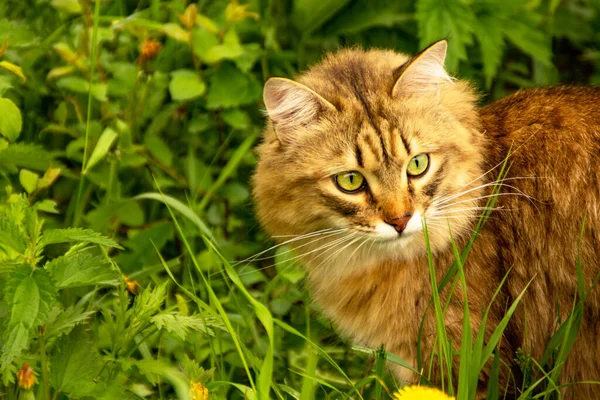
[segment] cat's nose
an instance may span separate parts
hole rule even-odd
[[[397,217],[392,219],[386,220],[384,221],[388,224],[393,226],[398,233],[401,233],[405,228],[412,216],[412,214],[410,213],[406,213],[401,217]]]

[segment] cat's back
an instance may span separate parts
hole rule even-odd
[[[585,135],[589,133],[598,133],[600,126],[600,87],[592,86],[579,86],[559,85],[551,87],[521,90],[482,108],[480,114],[486,135],[498,138],[508,136],[516,139],[516,132],[535,125],[547,134],[557,133],[561,134],[561,130],[568,129],[574,136]]]

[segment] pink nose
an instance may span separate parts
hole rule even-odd
[[[401,217],[397,217],[390,220],[388,220],[384,221],[388,224],[393,226],[398,233],[401,233],[405,228],[412,216],[412,214],[410,213],[406,213],[405,215]]]

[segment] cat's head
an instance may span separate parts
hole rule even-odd
[[[480,189],[469,190],[479,185],[482,173],[482,153],[484,145],[475,105],[478,97],[467,83],[451,79],[444,69],[446,42],[440,41],[413,58],[390,51],[348,49],[332,54],[294,81],[278,78],[269,79],[264,88],[264,99],[269,120],[263,143],[258,150],[260,158],[254,180],[254,193],[259,219],[270,235],[291,238],[290,245],[305,246],[302,252],[329,255],[333,258],[341,255],[411,258],[425,254],[422,217],[427,221],[431,247],[435,252],[450,245],[450,232],[455,237],[471,233],[472,222],[481,213],[475,210]],[[308,234],[304,240],[292,240],[296,235]]]

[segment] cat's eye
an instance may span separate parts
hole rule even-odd
[[[429,164],[429,158],[428,154],[420,154],[410,159],[407,169],[407,174],[412,177],[418,177],[422,175],[427,171]]]
[[[351,171],[349,172],[345,172],[334,176],[334,181],[338,188],[342,191],[346,193],[354,193],[359,191],[364,188],[366,181],[363,175],[356,171]]]

